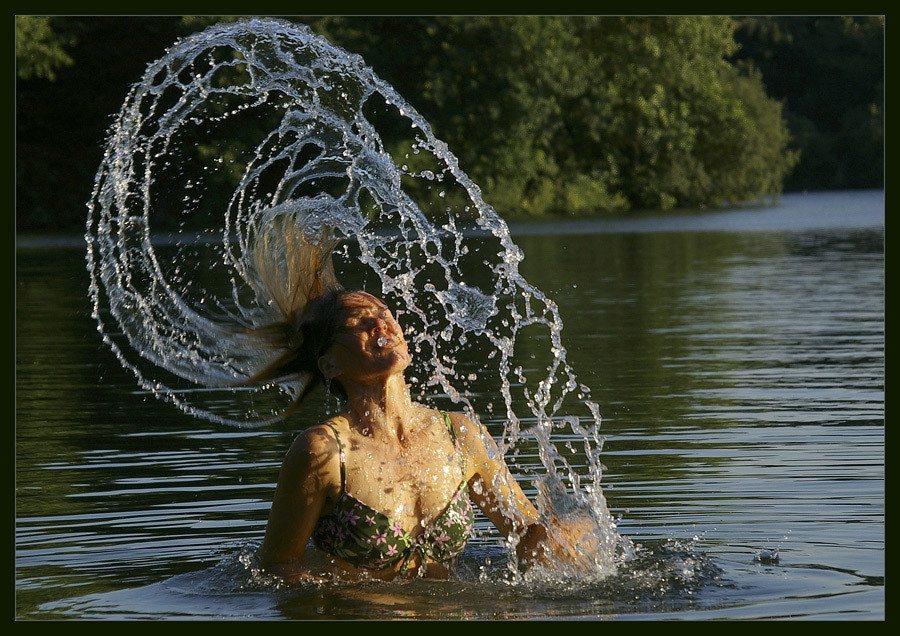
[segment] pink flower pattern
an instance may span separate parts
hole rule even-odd
[[[451,498],[444,512],[419,534],[414,537],[408,534],[398,522],[379,512],[344,491],[332,510],[318,520],[313,533],[313,541],[320,549],[355,566],[370,569],[381,569],[403,561],[404,568],[415,552],[434,561],[443,562],[451,560],[462,551],[473,529],[473,510],[468,494],[467,483],[463,481]],[[443,414],[452,437],[453,429],[448,416]],[[343,464],[343,447],[340,458]]]
[[[318,521],[312,538],[319,548],[358,567],[370,569],[380,569],[409,558],[416,552],[432,560],[443,562],[450,560],[461,552],[472,531],[472,507],[468,495],[466,482],[462,482],[443,513],[438,517],[421,533],[414,537],[409,535],[398,522],[373,509],[345,492],[331,512]]]

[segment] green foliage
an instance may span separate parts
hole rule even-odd
[[[866,17],[815,17],[742,18],[736,36],[741,48],[735,59],[750,60],[761,70],[768,93],[786,104],[786,118],[792,138],[792,146],[801,152],[800,163],[785,184],[792,189],[832,189],[884,187],[884,18],[880,16]]]
[[[503,215],[570,215],[690,206],[717,206],[779,195],[783,187],[872,187],[882,182],[884,141],[883,18],[730,18],[722,16],[618,17],[603,16],[411,17],[300,16],[296,18],[341,47],[358,54],[421,113],[483,191],[486,199]],[[133,81],[179,37],[236,16],[188,16],[180,17],[17,17],[17,228],[78,228],[99,160],[106,129]],[[231,166],[210,189],[227,194],[233,187],[246,145],[271,123],[259,122],[255,131],[245,121],[230,139],[193,149],[200,159],[222,157]],[[410,152],[409,130],[387,120],[376,122],[388,150],[414,170],[431,169]],[[451,192],[441,204],[455,201]]]
[[[94,178],[102,156],[102,146],[114,113],[120,108],[130,85],[139,79],[147,64],[160,57],[177,36],[178,21],[171,18],[145,17],[59,17],[50,20],[54,32],[72,44],[66,50],[73,64],[56,68],[53,79],[34,76],[16,78],[16,227],[20,230],[78,231],[84,224],[86,202],[90,196]],[[36,48],[22,36],[16,46],[29,50]],[[35,35],[40,36],[41,31],[24,31]]]
[[[327,18],[313,25],[346,48],[357,51],[405,95],[449,145],[495,207],[507,214],[576,214],[683,205],[721,205],[780,193],[782,181],[796,160],[786,149],[787,135],[779,104],[767,98],[757,73],[739,72],[725,59],[735,52],[734,22],[728,18],[682,17],[639,18],[585,17],[448,17],[405,19]],[[384,57],[386,53],[404,58],[400,61]]]
[[[555,146],[567,150],[562,164],[567,174],[583,174],[593,171],[606,176],[609,190],[622,193],[632,208],[666,209],[677,205],[710,206],[743,202],[762,195],[778,195],[783,177],[792,166],[792,157],[784,153],[787,137],[778,106],[767,98],[757,77],[734,68],[724,59],[735,50],[732,19],[721,17],[661,17],[639,18],[600,17],[587,19],[569,19],[571,28],[578,36],[583,60],[577,69],[583,79],[565,99],[563,113],[565,135]]]
[[[60,68],[73,65],[73,61],[66,50],[77,42],[73,36],[63,34],[54,28],[53,18],[46,16],[16,16],[15,25],[16,47],[16,65],[17,77],[24,79],[35,78],[43,78],[51,81],[56,79],[56,71]]]

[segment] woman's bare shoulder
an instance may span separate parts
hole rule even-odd
[[[340,444],[335,432],[341,430],[341,422],[336,418],[310,427],[298,434],[291,446],[285,458],[285,465],[291,465],[301,470],[324,469],[339,458]]]
[[[491,439],[487,430],[481,422],[476,418],[470,417],[467,413],[451,411],[446,411],[447,415],[454,430],[457,440],[471,452],[484,451],[486,442]]]

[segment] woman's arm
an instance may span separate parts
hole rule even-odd
[[[526,568],[539,564],[563,563],[571,564],[589,561],[597,549],[596,522],[587,517],[576,516],[564,519],[545,520],[524,493],[510,472],[494,440],[483,426],[458,413],[452,413],[451,418],[466,456],[466,470],[470,496],[503,535],[516,542],[516,550],[520,563]]]
[[[260,552],[261,565],[270,572],[291,581],[314,577],[308,575],[302,561],[307,545],[327,500],[338,498],[340,489],[340,468],[339,447],[329,429],[324,426],[316,426],[305,431],[295,439],[283,462],[270,511],[264,540]]]
[[[470,497],[505,537],[516,542],[516,550],[520,560],[526,567],[546,559],[544,544],[547,534],[538,510],[527,497],[509,470],[496,443],[481,423],[474,422],[461,413],[450,413],[451,420],[456,430],[461,450],[465,453],[466,465],[466,476],[469,486]]]

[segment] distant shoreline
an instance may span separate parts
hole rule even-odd
[[[623,216],[602,216],[559,218],[512,219],[507,221],[511,236],[550,234],[587,234],[714,231],[793,231],[851,227],[868,228],[884,226],[884,189],[789,193],[782,195],[778,204],[770,207],[760,206],[694,211],[649,212]],[[86,248],[84,234],[68,234],[16,233],[16,250],[28,250],[74,248]],[[162,232],[154,236],[154,245],[169,245],[184,239],[184,235]],[[847,207],[834,207],[842,201]]]

